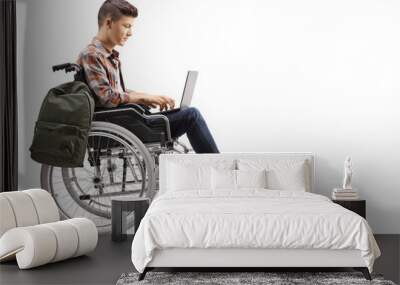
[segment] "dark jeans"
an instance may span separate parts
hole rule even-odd
[[[190,143],[196,153],[220,153],[206,123],[199,110],[193,107],[184,109],[177,111],[179,112],[167,113],[166,115],[169,119],[172,137],[177,137],[181,136],[186,133]]]

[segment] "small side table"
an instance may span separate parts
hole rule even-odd
[[[136,233],[138,227],[148,208],[150,203],[150,199],[148,198],[135,197],[123,196],[124,197],[113,198],[112,201],[111,217],[112,227],[112,241],[121,241],[126,240],[127,236],[127,215],[132,212],[134,212],[134,229]]]
[[[361,216],[361,217],[366,218],[366,200],[332,200],[333,202],[338,204],[345,208],[354,212]]]

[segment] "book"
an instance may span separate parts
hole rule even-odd
[[[358,193],[335,193],[336,192],[332,193],[332,195],[340,197],[351,197],[358,196]]]
[[[338,193],[357,193],[357,190],[355,189],[345,189],[339,188],[335,188],[334,187],[333,192]]]
[[[357,198],[351,197],[352,198],[348,197],[338,198],[332,197],[332,201],[333,200],[350,201],[359,200],[361,199],[358,197]]]
[[[356,193],[356,195],[347,196],[349,195],[345,196],[341,195],[335,195],[333,192],[332,197],[332,199],[337,200],[359,200],[359,197]]]

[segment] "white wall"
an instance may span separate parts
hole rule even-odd
[[[340,185],[342,177],[342,165],[346,155],[352,155],[355,165],[354,184],[367,201],[367,218],[375,233],[400,233],[400,114],[399,110],[400,82],[400,1],[346,0],[331,1],[309,0],[300,1],[222,0],[215,1],[175,0],[131,0],[139,9],[139,17],[136,21],[134,36],[121,51],[126,82],[131,89],[179,97],[183,87],[185,74],[188,69],[198,69],[200,74],[193,104],[202,110],[221,150],[225,152],[283,152],[311,151],[316,154],[318,193],[329,195],[332,188]],[[41,102],[49,88],[66,80],[67,76],[50,72],[50,65],[74,60],[80,51],[97,32],[96,16],[101,0],[82,1],[76,0],[17,0],[18,34],[20,169],[20,188],[39,186],[39,165],[30,159],[28,149],[31,143],[33,128]]]

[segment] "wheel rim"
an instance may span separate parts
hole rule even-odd
[[[137,150],[122,139],[112,134],[103,132],[93,132],[89,134],[88,143],[93,140],[92,146],[97,147],[95,138],[106,138],[106,147],[109,148],[109,144],[117,141],[120,145],[110,148],[112,154],[99,155],[100,164],[98,172],[95,167],[90,166],[88,156],[93,160],[94,156],[91,150],[87,151],[84,162],[84,167],[80,168],[63,168],[62,172],[64,184],[72,197],[81,207],[94,214],[109,219],[111,218],[111,198],[120,196],[128,194],[131,195],[142,196],[147,184],[146,171],[141,158]],[[123,165],[117,163],[122,159],[126,159],[131,171],[127,171],[125,179],[127,183],[124,187],[134,186],[123,190],[117,188],[123,184]],[[89,199],[81,200],[83,195],[91,195]],[[102,139],[98,139],[99,144],[101,144]],[[111,172],[109,169],[109,164],[111,164]],[[115,194],[121,191],[121,195]],[[138,183],[128,183],[132,181]],[[123,158],[119,159],[120,154]]]
[[[109,230],[110,226],[111,210],[111,199],[123,195],[142,196],[147,188],[153,188],[154,174],[154,166],[149,162],[150,156],[146,149],[141,142],[134,141],[124,134],[107,129],[96,127],[89,133],[88,144],[88,148],[85,155],[84,166],[79,168],[61,168],[48,166],[45,174],[46,188],[42,186],[53,194],[61,212],[64,216],[70,218],[78,216],[84,216],[92,219],[99,228],[104,228]],[[103,148],[96,148],[96,143],[106,146],[105,151],[98,151]],[[128,224],[133,224],[133,214],[128,215]],[[91,161],[99,160],[99,165],[90,163],[89,157],[91,157]],[[124,177],[123,166],[124,162],[126,167],[125,179]]]

